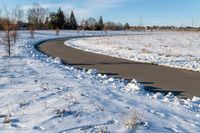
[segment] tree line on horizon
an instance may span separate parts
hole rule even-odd
[[[32,6],[25,10],[22,7],[18,6],[12,11],[10,11],[7,9],[3,9],[4,13],[1,13],[2,10],[0,10],[0,30],[4,29],[3,25],[3,21],[8,20],[8,15],[9,17],[9,21],[11,21],[16,24],[18,29],[41,30],[59,29],[66,30],[94,30],[98,31],[103,30],[122,30],[129,29],[130,27],[128,23],[124,24],[120,23],[115,23],[110,21],[105,23],[102,16],[101,15],[97,21],[95,18],[90,17],[86,19],[82,19],[78,21],[73,11],[71,11],[69,15],[66,13],[60,8],[56,11],[48,12],[48,9],[47,9],[43,7],[39,4],[33,4]]]

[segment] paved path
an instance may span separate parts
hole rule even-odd
[[[116,77],[123,78],[128,80],[135,79],[139,82],[145,85],[145,89],[149,91],[156,92],[168,93],[169,91],[174,93],[174,94],[183,98],[191,98],[194,96],[200,96],[200,73],[191,71],[184,70],[149,64],[145,63],[141,63],[113,57],[86,52],[69,47],[65,46],[64,41],[70,38],[64,38],[66,39],[53,40],[44,42],[40,45],[36,46],[38,50],[50,56],[55,57],[60,57],[64,64],[72,65],[77,68],[98,69],[100,73],[106,74],[112,77]]]

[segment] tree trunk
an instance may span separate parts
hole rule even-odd
[[[11,44],[10,39],[10,32],[8,30],[8,41],[7,39],[8,43],[7,41],[8,45],[8,52],[10,58],[11,55],[11,46],[10,42]]]

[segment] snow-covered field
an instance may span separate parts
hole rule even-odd
[[[100,37],[93,38],[75,39],[66,42],[66,45],[74,47],[80,49],[93,52],[107,55],[126,59],[135,61],[152,63],[178,68],[196,71],[200,71],[200,32],[153,32],[155,33],[143,34],[124,36]]]
[[[40,53],[34,49],[34,45],[38,42],[48,38],[56,38],[55,33],[48,31],[44,31],[36,32],[36,39],[29,39],[29,32],[23,31],[17,43],[13,48],[14,54],[11,58],[5,57],[1,45],[0,54],[0,132],[32,132],[65,133],[94,132],[105,133],[103,132],[120,133],[125,132],[130,133],[134,131],[139,132],[200,132],[200,98],[195,97],[190,100],[178,99],[171,94],[164,96],[159,93],[154,94],[144,91],[142,86],[134,80],[128,84],[127,81],[110,78],[105,75],[97,74],[95,70],[81,71],[69,66],[65,66],[61,64],[59,59],[50,58]],[[77,36],[77,32],[68,32],[62,31],[59,36]],[[86,33],[90,35],[95,33]]]

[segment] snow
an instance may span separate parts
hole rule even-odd
[[[127,36],[116,36],[102,37],[73,39],[68,41],[66,41],[66,45],[83,50],[97,53],[112,56],[126,59],[135,61],[151,63],[172,67],[177,68],[191,70],[196,71],[200,71],[200,32],[154,32],[150,33],[135,34]]]
[[[3,56],[3,51],[1,48],[0,65],[0,132],[40,132],[57,133],[98,132],[102,132],[106,131],[112,133],[123,132],[127,133],[135,131],[140,132],[200,132],[200,101],[198,97],[191,99],[178,99],[170,93],[165,96],[159,93],[150,93],[143,90],[143,86],[133,79],[130,83],[124,80],[110,78],[105,75],[98,74],[97,70],[79,70],[69,66],[62,65],[59,58],[52,58],[38,52],[34,47],[40,41],[50,38],[57,38],[52,31],[40,31],[36,32],[36,39],[30,39],[27,31],[21,31],[21,35],[16,45],[12,50],[15,54],[10,58]],[[62,31],[60,36],[77,36],[77,33],[72,31]],[[5,123],[6,115],[9,122]]]

